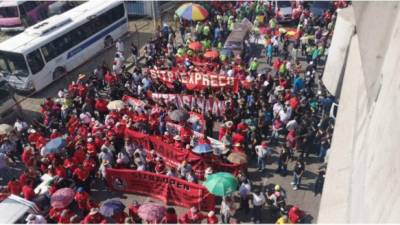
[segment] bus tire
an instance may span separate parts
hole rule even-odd
[[[58,67],[54,70],[53,75],[53,81],[57,80],[62,77],[66,74],[66,72],[65,68],[61,67]]]
[[[104,48],[108,48],[112,46],[114,41],[113,42],[113,38],[111,36],[107,36],[104,40]]]

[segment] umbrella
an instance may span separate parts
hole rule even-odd
[[[219,196],[225,196],[237,190],[238,185],[238,181],[237,180],[232,174],[225,172],[220,172],[208,176],[206,181],[202,184],[208,189],[208,191],[214,195]]]
[[[111,110],[116,110],[123,109],[125,105],[123,101],[119,100],[116,100],[109,102],[107,106],[108,109]]]
[[[154,222],[158,222],[164,217],[166,213],[166,209],[163,205],[155,203],[145,203],[139,207],[138,212],[139,217],[147,221]]]
[[[215,50],[211,50],[213,51],[208,51],[204,53],[204,57],[207,58],[213,59],[218,58],[219,54],[219,52]]]
[[[52,195],[51,196],[51,206],[54,208],[64,208],[71,204],[74,198],[75,192],[70,188],[63,188],[58,190]]]
[[[201,154],[206,153],[213,152],[213,151],[210,145],[208,144],[200,144],[196,146],[195,146],[192,151],[196,153]]]
[[[201,21],[207,18],[208,16],[208,11],[202,6],[198,4],[192,3],[186,3],[182,5],[174,12],[178,15],[178,16],[187,20],[194,21]]]
[[[178,109],[176,110],[175,110],[170,113],[169,114],[170,119],[177,122],[185,121],[190,117],[187,111]]]
[[[248,162],[248,159],[246,155],[242,153],[234,152],[230,154],[227,159],[232,163],[239,164],[243,164]]]
[[[48,142],[45,146],[45,148],[43,154],[44,155],[50,154],[53,153],[58,153],[62,151],[64,147],[66,147],[67,144],[65,138],[61,137],[60,137],[53,139]]]
[[[188,45],[189,48],[196,51],[199,50],[201,50],[203,46],[200,42],[196,41],[197,42],[193,42]]]
[[[232,50],[227,48],[223,48],[220,52],[220,55],[223,56],[232,57],[234,55]]]
[[[13,129],[13,127],[7,124],[1,124],[0,127],[0,135],[8,135]]]
[[[100,208],[99,212],[104,216],[107,217],[111,217],[117,213],[124,211],[125,207],[125,206],[121,201],[114,199],[104,201]]]

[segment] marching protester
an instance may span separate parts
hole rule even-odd
[[[29,124],[20,117],[12,127],[13,132],[0,136],[0,169],[8,168],[20,160],[25,168],[20,176],[11,176],[9,171],[4,170],[7,177],[7,193],[17,195],[32,201],[45,196],[49,210],[48,216],[30,214],[26,223],[115,223],[151,221],[162,223],[229,223],[238,221],[234,196],[239,195],[240,209],[246,214],[251,211],[254,223],[261,223],[265,220],[262,210],[265,205],[270,205],[282,214],[274,215],[273,221],[297,223],[304,219],[304,212],[297,207],[286,210],[286,202],[291,200],[279,185],[265,192],[254,184],[248,169],[253,159],[257,164],[257,176],[265,176],[272,167],[282,176],[289,175],[288,166],[293,166],[292,190],[298,190],[307,174],[305,165],[310,154],[314,154],[324,161],[330,147],[334,123],[328,117],[328,112],[335,99],[315,82],[319,77],[332,34],[335,9],[330,9],[325,19],[317,18],[304,10],[299,12],[299,25],[295,30],[285,31],[270,4],[265,2],[223,2],[211,1],[203,4],[209,6],[208,17],[194,23],[189,19],[178,15],[177,27],[173,28],[166,24],[156,32],[156,37],[146,43],[142,51],[131,41],[129,52],[133,59],[133,69],[128,70],[126,66],[124,40],[118,39],[115,44],[116,51],[110,68],[104,63],[96,67],[92,74],[80,75],[78,80],[41,104],[41,118]],[[133,171],[138,174],[152,175],[172,182],[181,182],[184,190],[194,187],[203,188],[213,195],[222,197],[220,211],[215,211],[215,203],[208,205],[206,215],[198,205],[188,206],[189,210],[180,216],[173,207],[165,208],[160,218],[152,219],[145,218],[140,212],[141,205],[136,202],[125,208],[124,204],[116,206],[118,212],[109,214],[104,208],[107,201],[100,204],[91,193],[98,182],[111,190],[126,191],[127,181],[109,176],[114,171]],[[248,28],[251,38],[244,40],[242,50],[239,54],[222,46],[230,33],[246,22],[250,21]],[[206,184],[224,172],[228,171],[233,180],[230,188],[216,191]],[[42,182],[43,177],[51,177],[46,194],[35,193],[35,187]],[[255,56],[253,48],[264,40],[265,57]],[[57,200],[59,192],[72,197],[67,203],[59,205],[50,202]],[[322,172],[316,181],[315,194],[322,193],[323,176]],[[263,68],[264,59],[271,70]],[[174,28],[179,31],[181,37],[176,37]],[[299,61],[306,57],[306,66]],[[303,7],[304,1],[294,3]],[[223,182],[215,182],[214,188]],[[305,42],[310,35],[314,38]],[[274,165],[268,165],[274,159]],[[314,74],[314,79],[307,79]]]

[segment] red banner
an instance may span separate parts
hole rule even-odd
[[[197,89],[201,89],[206,87],[219,88],[225,88],[223,87],[232,88],[236,93],[239,89],[239,80],[236,78],[222,75],[212,72],[207,73],[190,71],[182,71],[177,68],[173,68],[169,70],[147,69],[146,71],[149,72],[152,79],[158,79],[170,85],[173,81],[178,80],[183,84],[190,90]]]
[[[223,116],[225,112],[226,108],[226,104],[225,101],[221,101],[217,99],[210,98],[208,99],[199,97],[191,96],[193,95],[173,94],[168,94],[152,93],[151,96],[152,100],[155,101],[163,100],[167,103],[171,103],[182,109],[186,105],[190,107],[192,109],[196,107],[200,109],[202,114],[204,114],[209,111],[211,111],[213,115],[219,116]]]
[[[166,204],[170,204],[189,208],[195,206],[202,210],[209,211],[214,210],[215,204],[215,200],[213,195],[209,193],[205,187],[199,184],[191,183],[181,179],[169,176],[149,172],[123,169],[107,169],[106,175],[106,179],[109,187],[117,191],[133,193],[139,194],[152,197],[161,200]]]
[[[123,99],[121,100],[128,104],[132,106],[140,107],[144,107],[146,104],[146,103],[139,99],[137,99],[133,97],[125,95],[121,98]]]

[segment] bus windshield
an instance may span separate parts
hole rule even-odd
[[[0,18],[12,18],[19,17],[18,12],[18,10],[16,6],[12,6],[14,7],[0,7]]]
[[[0,73],[3,73],[3,75],[13,75],[27,77],[29,74],[24,56],[22,54],[9,52],[1,51],[0,52]]]

